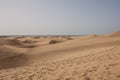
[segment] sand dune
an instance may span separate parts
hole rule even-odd
[[[20,51],[19,50],[15,51],[14,49],[11,49],[7,47],[1,46],[0,49],[0,69],[12,68],[20,66],[26,65],[27,62],[28,64],[28,60],[27,56]]]
[[[109,36],[115,37],[119,37],[120,35],[120,30],[116,32],[114,32]]]
[[[1,37],[0,40],[0,46],[1,44],[0,51],[0,79],[3,80],[120,80],[120,31],[112,33],[108,36],[101,35],[77,36],[70,37],[66,36],[62,37],[57,36],[57,37],[52,36],[50,37],[17,37],[7,38]]]
[[[67,38],[60,38],[56,39],[53,39],[49,41],[49,44],[54,44],[64,42],[68,40]]]
[[[15,46],[16,45],[20,46],[22,43],[19,43],[21,42],[16,39],[10,39],[12,40],[4,39],[0,39],[0,45],[11,45]]]

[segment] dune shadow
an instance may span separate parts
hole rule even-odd
[[[11,68],[23,66],[27,64],[28,62],[28,57],[26,55],[22,54],[14,54],[10,55],[6,57],[0,57],[0,71],[2,69],[6,69]]]

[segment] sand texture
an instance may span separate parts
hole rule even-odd
[[[98,35],[78,36],[47,36],[25,37],[1,37],[0,40],[0,80],[120,80],[120,31],[118,31],[108,35]]]

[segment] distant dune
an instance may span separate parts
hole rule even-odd
[[[35,36],[37,37],[29,37],[31,36],[25,37],[1,37],[0,40],[0,80],[120,80],[120,31],[118,31],[113,33],[106,36],[104,35],[94,35],[96,34],[85,36],[72,36],[57,37],[55,36],[41,37]]]
[[[119,31],[112,33],[111,36],[116,37],[118,36],[119,38],[120,34],[120,29]]]

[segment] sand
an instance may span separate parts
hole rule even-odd
[[[98,35],[78,36],[67,36],[61,37],[57,36],[39,37],[40,36],[34,37],[1,37],[0,40],[0,80],[120,80],[120,31],[118,31],[113,33],[106,36],[107,35]]]

